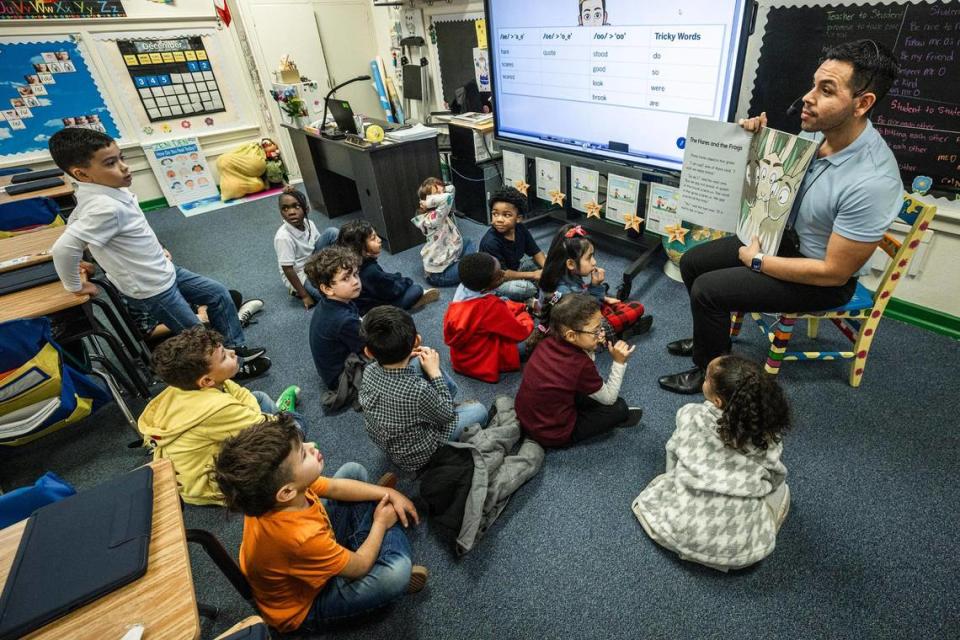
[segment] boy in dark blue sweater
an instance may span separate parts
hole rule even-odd
[[[359,276],[362,288],[356,303],[360,314],[364,315],[375,306],[391,305],[412,311],[439,299],[439,290],[435,288],[425,290],[410,279],[398,273],[387,273],[380,266],[377,260],[381,252],[382,242],[376,231],[369,222],[362,220],[349,222],[341,228],[337,243],[355,253],[361,262],[359,268]]]
[[[310,325],[309,343],[316,368],[325,385],[332,390],[337,389],[346,359],[352,353],[360,354],[363,346],[360,337],[360,315],[355,301],[361,293],[361,285],[358,273],[359,260],[355,254],[345,247],[333,246],[322,249],[305,264],[305,273],[312,283],[323,295],[313,313]]]

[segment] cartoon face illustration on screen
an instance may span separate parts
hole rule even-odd
[[[609,25],[607,12],[605,6],[606,0],[579,0],[579,7],[578,24],[581,26],[598,26]]]

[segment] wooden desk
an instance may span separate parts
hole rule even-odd
[[[183,522],[172,463],[168,459],[149,463],[154,471],[154,505],[148,567],[145,575],[96,601],[78,609],[30,634],[26,638],[76,639],[85,638],[111,640],[120,640],[131,624],[144,624],[144,638],[149,640],[198,638],[201,633]],[[27,522],[23,521],[0,531],[0,585],[5,583]]]
[[[68,212],[74,208],[76,204],[73,185],[69,177],[65,175],[61,177],[63,185],[16,195],[9,195],[4,191],[0,191],[0,205],[21,200],[39,197],[49,197],[54,199],[64,213]],[[13,176],[0,176],[0,187],[8,186],[11,183]]]
[[[440,177],[439,155],[436,138],[361,147],[339,140],[330,140],[302,129],[285,125],[291,138],[309,199],[313,207],[325,213],[331,218],[361,209],[365,219],[374,226],[390,253],[396,253],[425,242],[423,235],[410,221],[419,206],[418,189],[423,180],[429,177]]]
[[[7,238],[0,238],[0,263],[23,256],[30,256],[29,260],[14,266],[5,268],[0,267],[0,272],[28,266],[53,259],[49,251],[58,238],[62,235],[66,227],[62,226],[59,227],[48,227]]]
[[[84,304],[91,298],[87,295],[79,296],[65,290],[60,280],[47,284],[0,296],[0,322],[25,318],[31,318],[44,316]],[[53,227],[0,240],[0,261],[49,250],[67,227]],[[32,262],[41,262],[52,258],[48,256],[36,256]]]

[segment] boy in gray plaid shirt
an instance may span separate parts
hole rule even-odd
[[[487,425],[488,409],[475,400],[454,406],[453,399],[457,392],[456,384],[441,372],[438,351],[423,345],[412,318],[406,311],[392,306],[379,306],[369,311],[363,318],[360,337],[365,343],[365,354],[376,361],[366,366],[359,394],[366,430],[373,442],[385,452],[398,467],[408,471],[417,471],[424,467],[436,450],[446,442],[456,441],[467,426],[474,424]]]

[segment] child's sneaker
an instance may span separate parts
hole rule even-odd
[[[413,311],[421,308],[427,304],[437,301],[439,299],[440,291],[436,288],[431,288],[424,291],[420,298],[415,302],[409,311]]]
[[[632,337],[646,333],[650,331],[653,321],[652,315],[644,315],[635,323],[623,331],[620,336],[620,339],[624,340],[628,340]]]
[[[643,413],[642,408],[636,407],[628,407],[628,415],[625,421],[618,426],[618,428],[628,428],[637,426],[641,421]]]
[[[429,572],[427,568],[421,565],[413,565],[411,572],[411,576],[406,591],[407,594],[411,594],[419,592],[425,587],[429,574]]]
[[[398,481],[398,477],[395,473],[391,472],[385,472],[379,479],[376,484],[379,486],[389,488],[395,488]]]
[[[237,373],[234,377],[234,380],[245,380],[254,378],[264,374],[269,370],[272,364],[271,360],[264,356],[262,356],[241,364]]]
[[[234,350],[237,356],[241,361],[242,364],[255,360],[261,357],[266,353],[266,349],[261,347],[234,347]]]
[[[299,386],[293,385],[286,388],[277,398],[276,404],[278,412],[287,412],[296,411],[299,395],[301,390]]]
[[[251,323],[251,318],[262,310],[264,306],[263,300],[257,299],[252,299],[244,302],[238,309],[238,317],[243,328],[248,327]]]

